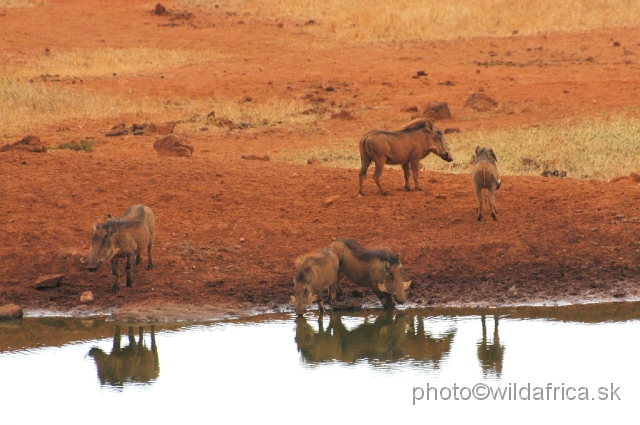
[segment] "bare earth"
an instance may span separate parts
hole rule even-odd
[[[492,221],[485,206],[485,221],[476,222],[476,199],[468,174],[421,172],[422,192],[404,192],[401,170],[384,170],[383,181],[392,195],[382,198],[368,173],[364,197],[357,196],[358,170],[241,159],[244,154],[261,156],[325,146],[337,140],[354,139],[353,152],[357,155],[357,139],[372,128],[396,128],[412,116],[402,109],[432,101],[448,101],[454,119],[436,123],[439,128],[458,127],[461,131],[553,124],[563,119],[595,116],[603,112],[639,106],[640,27],[524,37],[468,39],[445,42],[387,43],[368,45],[315,42],[302,21],[277,21],[228,14],[222,9],[188,9],[195,16],[187,21],[152,15],[153,3],[132,0],[67,2],[48,0],[43,7],[0,10],[0,51],[33,60],[50,50],[144,47],[218,50],[228,56],[221,64],[202,63],[148,74],[82,79],[81,88],[102,93],[129,93],[131,97],[252,99],[254,103],[318,96],[352,111],[353,119],[328,118],[308,127],[275,127],[261,130],[201,131],[186,135],[195,142],[193,158],[158,157],[152,146],[157,136],[103,136],[121,117],[103,120],[72,120],[30,131],[52,146],[65,138],[95,137],[98,141],[93,153],[58,150],[47,153],[0,152],[0,304],[15,303],[31,312],[118,313],[117,317],[149,320],[194,319],[289,307],[295,257],[328,245],[336,238],[351,237],[366,246],[391,246],[401,253],[406,280],[413,280],[408,299],[415,306],[500,306],[541,303],[570,303],[639,299],[640,185],[631,179],[605,181],[507,176],[497,195],[498,221]],[[109,212],[120,217],[129,206],[138,202],[149,206],[156,215],[155,269],[135,268],[133,288],[124,287],[124,260],[121,264],[121,291],[112,295],[110,269],[106,265],[93,275],[85,270],[93,221],[103,222]],[[494,112],[481,113],[462,107],[469,94],[480,89],[504,105]],[[344,305],[379,306],[371,291],[345,283]],[[64,273],[60,287],[37,291],[33,285],[40,275]],[[92,290],[96,300],[88,306],[80,306],[79,294]],[[25,134],[4,134],[2,144],[17,141]],[[127,125],[150,120],[142,115],[124,118]],[[71,87],[71,79],[45,83]],[[410,78],[423,69],[427,77]],[[183,10],[168,2],[167,9]]]

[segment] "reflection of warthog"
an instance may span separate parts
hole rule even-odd
[[[497,220],[495,204],[495,190],[499,189],[502,183],[499,178],[496,164],[497,158],[492,148],[483,147],[477,146],[475,152],[475,157],[472,163],[471,177],[475,188],[478,204],[478,221],[482,220],[482,189],[488,189],[489,193],[489,200],[492,219]]]
[[[159,365],[158,354],[155,339],[155,327],[151,326],[151,348],[145,347],[143,336],[143,327],[139,327],[139,337],[136,343],[133,327],[129,327],[128,334],[129,345],[121,349],[121,336],[120,327],[116,326],[112,349],[110,354],[106,354],[102,349],[95,347],[90,350],[88,355],[93,358],[96,364],[99,379],[102,385],[122,386],[126,382],[147,383],[159,377]]]
[[[499,317],[494,314],[494,331],[492,343],[490,345],[487,341],[487,332],[486,328],[485,315],[481,315],[482,331],[482,340],[477,343],[477,354],[480,361],[483,372],[486,375],[492,372],[499,376],[501,375],[505,347],[499,343],[498,324]]]
[[[338,361],[352,364],[364,359],[372,363],[400,361],[406,359],[422,362],[428,362],[437,367],[439,362],[449,352],[455,331],[450,331],[441,338],[434,338],[424,332],[423,317],[418,317],[418,330],[414,330],[414,317],[401,314],[395,315],[388,311],[378,316],[373,323],[367,321],[350,331],[342,324],[340,314],[331,313],[329,325],[324,329],[321,315],[319,321],[319,331],[315,332],[303,316],[296,319],[296,341],[298,350],[306,362],[315,363]]]
[[[317,300],[320,312],[324,312],[323,299],[323,293],[326,288],[329,292],[332,307],[335,303],[338,280],[339,259],[335,253],[328,249],[323,249],[314,253],[301,256],[295,262],[296,270],[296,274],[294,278],[294,294],[290,299],[295,305],[295,310],[296,314],[301,315],[305,313],[307,307],[312,303]]]
[[[403,170],[405,183],[405,190],[410,191],[409,176],[410,168],[413,175],[416,190],[422,190],[419,184],[418,175],[420,161],[430,153],[435,153],[444,160],[450,163],[453,159],[445,143],[442,131],[433,127],[433,123],[429,120],[423,119],[415,119],[397,131],[390,131],[374,130],[364,135],[359,143],[361,162],[361,170],[359,176],[359,193],[363,195],[363,180],[372,161],[375,165],[374,179],[382,195],[390,194],[383,189],[380,180],[385,164],[401,165]]]
[[[103,224],[94,223],[94,232],[92,238],[91,254],[86,267],[90,271],[96,271],[101,265],[103,261],[110,260],[114,279],[110,292],[116,292],[118,288],[118,258],[126,257],[126,286],[132,286],[132,270],[134,262],[138,265],[141,261],[140,253],[146,248],[148,259],[148,269],[154,268],[151,253],[154,240],[155,219],[151,209],[143,205],[134,205],[129,208],[121,219],[110,218]]]
[[[351,281],[359,285],[369,286],[378,297],[385,308],[393,308],[395,301],[403,304],[406,300],[406,291],[412,282],[403,282],[403,268],[398,254],[387,248],[382,248],[374,250],[368,250],[352,239],[339,239],[331,244],[330,249],[336,253],[340,262],[340,273]]]

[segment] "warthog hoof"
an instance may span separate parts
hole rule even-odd
[[[387,191],[383,191],[381,192],[382,196],[388,196],[391,194]]]
[[[478,215],[477,221],[482,221],[482,215]]]
[[[497,216],[494,214],[492,214],[492,219],[496,221],[497,221]]]

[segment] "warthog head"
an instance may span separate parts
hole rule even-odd
[[[87,263],[87,269],[92,272],[96,271],[101,266],[102,262],[110,259],[118,253],[114,243],[113,236],[117,231],[117,227],[108,223],[101,225],[94,222],[94,232],[92,238],[91,252],[90,257]]]
[[[381,261],[377,267],[376,274],[378,288],[381,292],[389,294],[397,302],[401,304],[406,302],[406,291],[409,287],[412,281],[406,282],[403,281],[403,267],[399,260],[399,256],[396,256],[397,260],[392,262],[386,261]]]
[[[445,142],[443,133],[441,130],[434,128],[431,133],[431,141],[436,150],[436,154],[442,159],[448,162],[453,161],[453,158]]]
[[[301,276],[299,275],[294,278],[294,295],[291,296],[291,301],[294,305],[295,312],[298,316],[302,316],[306,311],[307,307],[317,300],[317,295],[311,290],[310,286],[307,282],[302,280],[306,277],[303,275]]]
[[[475,153],[476,157],[473,162],[476,162],[483,159],[488,160],[495,164],[497,161],[497,157],[492,148],[490,147],[481,147],[478,145],[475,150]]]

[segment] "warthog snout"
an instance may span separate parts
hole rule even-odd
[[[94,261],[92,262],[90,261],[86,268],[89,272],[93,272],[97,271],[100,267],[102,263],[102,261]]]
[[[448,162],[452,162],[453,160],[453,158],[450,152],[446,152],[441,155],[440,154],[441,159],[442,159]]]

